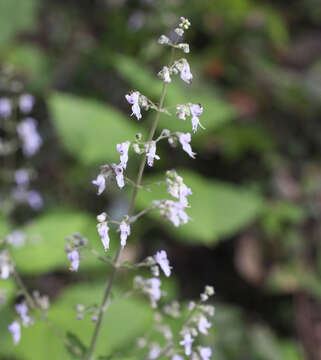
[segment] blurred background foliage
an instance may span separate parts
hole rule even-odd
[[[82,261],[79,273],[70,275],[64,250],[64,238],[77,231],[88,238],[91,246],[102,251],[96,231],[96,215],[106,209],[117,218],[126,212],[130,187],[121,193],[111,184],[107,193],[98,198],[91,183],[101,164],[117,160],[116,143],[134,137],[137,132],[145,133],[153,113],[146,113],[140,123],[133,118],[123,95],[133,87],[157,102],[161,83],[154,75],[168,59],[168,50],[156,44],[159,35],[173,28],[179,16],[186,16],[193,23],[186,40],[191,46],[190,61],[194,76],[192,87],[174,81],[169,88],[166,105],[190,101],[204,105],[202,121],[207,130],[199,130],[193,138],[193,148],[199,153],[195,161],[163,144],[159,148],[160,159],[154,171],[146,170],[147,181],[159,178],[166,169],[177,168],[193,191],[189,215],[194,219],[190,224],[177,229],[153,215],[138,222],[128,243],[127,259],[136,261],[165,247],[174,267],[174,278],[166,283],[168,298],[196,298],[206,283],[216,287],[216,312],[213,330],[206,342],[213,347],[215,360],[245,359],[272,360],[321,359],[321,254],[320,250],[321,178],[321,8],[319,0],[274,1],[244,0],[55,0],[0,0],[0,97],[14,98],[22,87],[37,98],[32,115],[39,121],[39,130],[44,141],[41,151],[31,160],[25,160],[18,151],[10,161],[0,157],[1,190],[0,236],[16,229],[24,230],[28,238],[25,246],[14,250],[13,256],[28,285],[50,295],[53,303],[49,316],[58,325],[66,328],[86,343],[93,327],[90,319],[76,320],[73,306],[80,301],[87,304],[100,302],[107,269],[88,253]],[[61,341],[41,322],[23,331],[21,344],[14,348],[6,327],[13,319],[14,282],[0,281],[0,288],[7,291],[8,303],[0,308],[0,359],[69,359]],[[117,303],[108,311],[99,348],[104,355],[127,348],[150,326],[151,316],[148,304],[141,299],[129,298]],[[8,173],[25,166],[32,166],[38,175],[33,181],[44,197],[44,208],[37,213],[25,207],[15,208],[2,195],[11,191],[12,181]],[[152,193],[140,191],[137,210],[167,195],[161,186],[154,186]],[[174,116],[161,116],[160,127],[182,131],[190,130],[189,122],[181,122]],[[125,272],[120,275],[115,297],[130,283],[131,276]],[[139,156],[131,155],[128,174],[135,177]],[[119,239],[115,234],[111,246],[114,250]]]

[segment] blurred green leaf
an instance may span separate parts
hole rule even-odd
[[[37,3],[39,2],[36,0],[0,0],[0,21],[1,25],[0,40],[0,49],[2,49],[12,38],[15,35],[19,32],[25,30],[29,28],[34,24],[36,17]]]
[[[298,224],[304,220],[305,215],[303,209],[293,203],[284,201],[280,201],[267,204],[265,208],[264,214],[262,218],[262,224],[265,231],[269,236],[274,236],[281,235],[283,230],[285,226],[291,225]]]
[[[4,237],[4,236],[8,235],[9,229],[10,229],[9,222],[4,215],[0,213],[0,237]]]
[[[48,61],[44,52],[43,52],[37,47],[29,45],[17,45],[9,50],[5,60],[8,64],[15,67],[18,72],[23,72],[29,84],[33,89],[38,90],[42,90],[49,84],[50,80]]]
[[[266,130],[258,124],[248,124],[232,123],[221,127],[216,133],[215,135],[222,151],[225,155],[231,158],[236,158],[245,156],[247,152],[253,152],[264,155],[275,151],[275,145],[272,138],[266,136]]]
[[[78,232],[89,238],[89,244],[95,248],[101,248],[99,238],[96,232],[96,223],[95,219],[85,213],[61,208],[56,208],[49,211],[26,226],[24,230],[27,236],[28,240],[24,247],[12,249],[12,254],[17,264],[19,271],[32,274],[48,272],[60,268],[68,269],[69,265],[64,249],[66,237]],[[84,251],[84,258],[81,262],[80,269],[98,265],[102,263],[92,255]]]
[[[151,321],[152,313],[147,302],[143,302],[133,298],[126,298],[111,304],[105,315],[101,331],[101,335],[97,344],[97,353],[106,356],[120,349],[125,350],[131,342],[132,342],[146,330]],[[65,290],[58,300],[52,304],[49,313],[49,317],[56,326],[61,329],[70,331],[85,344],[89,344],[95,324],[90,319],[90,315],[82,320],[76,320],[76,313],[73,309],[76,304],[81,303],[85,305],[90,305],[100,303],[104,290],[105,285],[91,284],[79,284]],[[43,360],[72,359],[72,357],[65,348],[63,343],[46,324],[40,321],[36,321],[34,325],[28,328],[23,328],[21,342],[18,347],[13,347],[10,340],[6,345],[0,349],[0,355],[2,351],[23,357],[24,360]],[[2,328],[1,331],[7,331]]]
[[[191,208],[186,211],[193,220],[187,224],[176,228],[169,222],[164,220],[163,222],[168,230],[175,233],[180,240],[189,243],[195,243],[212,244],[225,237],[234,234],[255,220],[260,214],[263,209],[263,202],[261,196],[257,193],[223,182],[211,181],[193,172],[184,170],[178,172],[183,178],[187,186],[191,187],[193,194],[189,199]],[[160,200],[169,197],[166,192],[165,185],[151,185],[152,192],[147,192],[141,191],[138,196],[138,206],[141,208],[148,207],[155,199]],[[145,179],[147,183],[160,179],[160,175],[154,177]],[[151,216],[159,218],[155,212],[151,212]]]
[[[180,80],[178,75],[167,88],[167,93],[165,101],[165,106],[172,106],[189,102],[200,103],[203,105],[204,111],[201,117],[201,122],[208,131],[216,128],[225,122],[235,118],[235,113],[231,105],[226,103],[215,94],[211,88],[200,87],[193,85],[179,84]],[[138,90],[148,97],[153,99],[154,101],[158,101],[161,89],[161,81],[146,68],[131,58],[118,55],[115,58],[114,65],[121,75],[127,80]],[[175,131],[191,132],[192,127],[190,120],[180,121],[175,114],[175,106],[169,109],[173,116],[161,115],[160,127]],[[193,140],[208,134],[200,129],[194,136]]]
[[[288,31],[286,26],[286,22],[279,11],[270,7],[272,8],[266,8],[264,12],[266,19],[266,29],[269,37],[275,46],[286,46],[289,40],[289,36]]]
[[[134,119],[127,118],[119,112],[108,105],[91,100],[74,96],[69,94],[57,93],[50,97],[50,107],[53,119],[53,123],[64,146],[69,152],[81,162],[86,165],[95,165],[112,161],[119,161],[119,155],[116,150],[116,144],[127,140],[132,140],[138,132],[142,132],[142,129],[136,124]]]

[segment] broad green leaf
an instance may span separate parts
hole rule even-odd
[[[37,0],[0,0],[0,21],[1,25],[0,40],[0,49],[2,49],[12,38],[15,35],[19,32],[29,28],[34,24],[36,16],[37,4]]]
[[[12,249],[13,258],[15,259],[19,271],[32,274],[47,272],[61,268],[68,269],[69,265],[64,249],[66,237],[78,232],[89,239],[89,244],[95,248],[102,248],[96,230],[96,220],[87,214],[73,210],[56,208],[49,211],[26,226],[24,230],[28,239],[26,245],[20,248]],[[104,264],[95,257],[87,252],[83,252],[84,257],[81,261],[79,269],[95,266],[99,266],[99,264]]]
[[[174,105],[189,102],[203,104],[204,111],[201,117],[201,122],[207,130],[215,129],[224,122],[232,120],[235,116],[233,108],[222,100],[209,88],[199,88],[193,84],[193,85],[182,84],[178,75],[177,79],[173,77],[173,81],[168,85],[165,101],[165,106],[172,106],[169,110],[172,114],[171,116],[161,115],[160,127],[169,129],[173,131],[191,132],[191,124],[190,120],[180,121],[175,114],[176,111]],[[154,76],[148,69],[129,57],[117,56],[115,59],[114,65],[118,71],[124,78],[130,82],[132,86],[148,97],[152,98],[154,101],[158,101],[162,84],[155,73]],[[193,137],[196,138],[207,134],[203,130],[199,130]]]
[[[176,228],[168,221],[162,221],[168,230],[175,233],[180,240],[189,243],[195,243],[212,244],[227,236],[232,235],[241,230],[255,220],[260,214],[263,208],[263,202],[261,196],[257,193],[227,183],[209,180],[193,172],[184,170],[178,172],[184,179],[185,184],[192,189],[193,195],[189,197],[191,208],[186,211],[193,220],[187,224]],[[148,207],[155,199],[159,200],[170,197],[166,192],[166,185],[152,185],[152,192],[140,191],[138,198],[138,207],[143,208]],[[145,179],[147,183],[161,179],[161,174],[152,178]],[[150,213],[154,218],[159,218],[155,211]]]
[[[63,93],[56,93],[50,97],[50,107],[55,128],[66,149],[81,162],[85,165],[95,164],[95,165],[112,161],[119,161],[119,155],[116,150],[116,144],[127,140],[132,140],[138,132],[142,132],[141,127],[135,123],[134,118],[127,118],[109,105]]]
[[[100,335],[97,346],[97,354],[106,356],[114,352],[119,352],[125,349],[146,331],[151,322],[151,311],[147,301],[145,302],[132,298],[126,298],[110,305],[105,315]],[[76,314],[73,308],[76,304],[80,303],[87,305],[100,303],[102,297],[104,292],[105,285],[89,284],[79,284],[65,290],[58,300],[52,304],[49,313],[49,317],[56,326],[60,329],[72,332],[83,343],[87,346],[89,344],[95,325],[90,319],[90,315],[81,320],[76,320]],[[22,329],[22,334],[21,343],[15,348],[12,346],[10,341],[6,343],[6,347],[0,349],[0,352],[10,353],[22,356],[24,360],[42,360],[73,359],[66,349],[63,343],[47,325],[41,321],[37,321],[32,327]],[[1,330],[5,331],[3,327]]]

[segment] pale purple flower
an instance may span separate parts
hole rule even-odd
[[[13,337],[13,341],[15,345],[19,343],[21,336],[21,327],[19,322],[17,321],[15,321],[11,324],[10,324],[8,328],[11,333]]]
[[[125,184],[124,182],[123,169],[121,165],[113,165],[113,168],[116,175],[116,181],[119,188],[123,188]]]
[[[97,226],[98,233],[101,238],[102,243],[105,251],[107,251],[109,248],[109,244],[110,240],[108,232],[109,232],[109,228],[107,222],[101,222],[103,223],[99,223]]]
[[[120,159],[120,167],[121,165],[123,169],[126,169],[128,160],[128,154],[130,143],[131,142],[127,141],[120,144],[117,144],[117,152],[121,154]]]
[[[134,115],[136,116],[138,120],[140,120],[142,116],[139,104],[139,92],[135,91],[137,92],[132,92],[130,95],[126,94],[125,97],[128,102],[128,103],[132,104],[132,114],[130,115]]]
[[[182,59],[184,60],[183,65],[181,69],[180,74],[182,80],[189,84],[191,84],[193,76],[190,70],[190,67],[186,59]]]
[[[166,83],[170,83],[171,81],[170,73],[170,69],[168,67],[164,66],[160,72],[159,71],[158,76]]]
[[[126,244],[127,240],[127,238],[130,234],[130,226],[127,222],[123,220],[120,224],[120,231],[121,247],[124,248]]]
[[[22,141],[22,149],[25,156],[30,157],[34,155],[39,149],[42,144],[42,140],[40,136],[37,131],[37,123],[35,119],[31,118],[27,118],[20,122],[17,126],[17,131],[19,136]]]
[[[192,344],[194,341],[194,339],[192,338],[190,333],[186,333],[184,336],[184,338],[179,344],[183,346],[184,346],[185,352],[185,353],[187,356],[191,355],[191,350]]]
[[[154,309],[157,305],[157,301],[161,298],[161,290],[160,288],[161,284],[161,280],[157,278],[150,278],[152,279],[147,279],[145,282],[145,292],[149,295],[151,303],[151,305]]]
[[[209,360],[212,354],[212,351],[210,347],[201,347],[200,350],[200,355],[202,360]]]
[[[9,277],[10,273],[10,267],[8,263],[5,263],[1,264],[0,262],[1,278],[3,279],[7,279]],[[0,260],[1,262],[1,258]]]
[[[15,171],[14,178],[15,178],[15,182],[19,185],[28,185],[30,178],[29,180],[29,175],[28,171],[27,171],[23,169],[18,169],[20,170]]]
[[[15,308],[16,312],[19,314],[22,320],[24,326],[28,326],[34,323],[33,322],[33,321],[28,314],[28,307],[26,303],[24,302],[21,303],[16,305]]]
[[[169,277],[171,273],[171,267],[168,260],[166,251],[164,250],[160,250],[162,251],[157,252],[155,256],[155,259],[163,271],[166,277]]]
[[[156,153],[156,143],[155,141],[151,141],[149,144],[148,148],[147,157],[147,162],[150,167],[152,167],[154,163],[154,159],[158,160],[160,159],[158,155]]]
[[[34,105],[35,101],[34,97],[30,94],[22,94],[19,99],[19,107],[21,111],[22,112],[26,114],[31,112],[32,109]]]
[[[159,206],[160,210],[160,214],[166,218],[173,223],[174,226],[177,227],[182,224],[186,224],[188,222],[189,218],[185,211],[185,209],[187,205],[187,201],[185,198],[184,201],[177,201],[177,202],[170,200],[166,200],[160,203]]]
[[[5,251],[1,251],[3,252],[0,252],[0,277],[3,279],[7,279],[10,275],[11,270],[10,261],[8,255]]]
[[[0,101],[0,116],[3,116],[1,117],[6,118],[10,116],[12,111],[11,103],[9,99],[7,98],[1,98]]]
[[[99,174],[96,179],[92,181],[92,184],[96,185],[98,187],[98,191],[97,194],[99,195],[105,190],[106,186],[106,181],[104,175],[100,174]]]
[[[205,129],[199,120],[199,116],[201,115],[203,111],[203,107],[201,105],[197,104],[192,104],[192,107],[191,105],[190,109],[192,116],[192,120],[191,118],[192,124],[192,129],[194,133],[197,131],[198,126],[199,126],[203,129]]]
[[[181,356],[176,354],[176,355],[173,356],[171,360],[183,360],[185,359]]]
[[[43,201],[42,197],[38,191],[34,190],[30,190],[27,194],[27,201],[30,207],[34,210],[39,210],[41,209],[43,205]]]
[[[196,153],[193,152],[190,144],[191,140],[191,134],[189,133],[179,133],[179,141],[181,144],[183,149],[190,157],[195,158]]]
[[[18,230],[14,230],[6,238],[8,243],[13,246],[18,248],[23,246],[25,242],[25,235],[22,231]]]
[[[208,330],[211,326],[212,324],[209,322],[205,316],[201,315],[201,316],[198,322],[198,328],[201,333],[206,335],[208,334]]]
[[[161,353],[161,349],[159,345],[157,344],[153,344],[155,345],[151,346],[148,356],[149,359],[151,360],[158,359]]]
[[[79,254],[78,250],[75,249],[70,252],[69,252],[67,256],[68,256],[69,261],[71,261],[70,268],[71,271],[78,271],[79,263]]]

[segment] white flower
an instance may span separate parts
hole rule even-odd
[[[168,44],[170,40],[169,39],[167,36],[163,35],[162,34],[158,40],[158,43],[162,45],[164,44]]]
[[[190,333],[186,333],[184,336],[184,338],[179,344],[185,347],[185,353],[187,356],[191,355],[191,350],[192,344],[194,341],[194,339],[192,338]]]
[[[123,169],[121,165],[115,165],[114,163],[113,168],[116,175],[116,181],[119,188],[123,188],[125,184],[124,181],[123,173]]]
[[[126,169],[128,160],[128,154],[130,143],[131,142],[127,141],[120,144],[117,144],[117,151],[121,154],[120,159],[120,166],[124,169]]]
[[[157,252],[155,256],[155,259],[163,271],[166,277],[169,277],[171,273],[171,267],[168,260],[166,251],[164,250],[160,250],[162,251]]]
[[[70,268],[71,271],[78,271],[79,263],[79,254],[78,250],[75,249],[70,252],[69,251],[68,256],[67,254],[69,260],[71,261]]]
[[[188,53],[190,52],[189,45],[190,44],[184,43],[180,43],[179,45],[178,43],[178,48],[183,50],[185,52],[183,53]]]
[[[156,143],[155,141],[151,141],[148,146],[147,158],[147,162],[150,167],[152,167],[154,163],[154,159],[158,160],[160,159],[158,155],[156,155]]]
[[[105,222],[98,223],[97,226],[98,233],[101,238],[102,243],[105,251],[106,251],[109,249],[109,245],[110,241],[108,232],[109,230],[109,228],[107,222],[103,221]]]
[[[157,306],[157,302],[161,297],[161,290],[160,288],[161,284],[161,280],[157,278],[150,278],[152,279],[147,279],[144,284],[144,289],[143,291],[149,295],[152,307],[154,308]]]
[[[170,83],[171,81],[170,73],[171,74],[169,67],[168,69],[168,67],[164,66],[160,72],[159,70],[158,76],[166,83]]]
[[[182,80],[189,84],[191,84],[193,77],[193,76],[190,70],[190,67],[186,59],[182,59],[183,61],[183,65],[180,71],[180,76]]]
[[[207,329],[209,329],[210,328],[212,324],[209,322],[205,316],[201,315],[201,316],[198,322],[198,328],[201,333],[207,335],[208,333]]]
[[[211,348],[207,347],[201,347],[200,350],[200,355],[202,359],[203,360],[209,360],[212,354],[212,352]]]
[[[130,115],[134,115],[136,116],[138,120],[140,120],[142,116],[139,104],[139,92],[135,91],[137,92],[132,92],[130,95],[126,94],[125,97],[128,102],[128,103],[132,104],[132,114]]]
[[[124,248],[126,244],[127,240],[127,238],[130,234],[130,226],[124,219],[120,224],[120,232],[121,246]]]
[[[13,341],[15,345],[19,343],[21,336],[21,327],[19,322],[17,321],[15,321],[11,324],[10,324],[8,328],[11,333],[13,337]]]
[[[191,134],[189,133],[179,133],[179,141],[181,144],[183,149],[190,157],[195,158],[196,153],[193,152],[190,144],[191,138]]]
[[[98,192],[97,194],[99,195],[105,190],[106,186],[106,181],[104,175],[100,174],[99,174],[96,179],[91,182],[98,187]]]
[[[192,124],[192,128],[193,132],[195,132],[197,131],[197,127],[199,126],[203,129],[205,129],[201,123],[200,122],[198,116],[200,116],[201,115],[203,111],[203,107],[201,105],[197,104],[192,104],[190,108],[190,109],[192,116],[192,120],[191,118]]]

